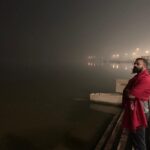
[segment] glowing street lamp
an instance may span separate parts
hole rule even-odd
[[[147,54],[149,54],[149,51],[147,50],[144,52]]]
[[[116,66],[116,69],[120,68],[119,67],[118,63]]]
[[[132,56],[135,56],[137,54],[134,52],[133,51]]]
[[[113,53],[112,58],[115,58],[117,56],[114,54]]]
[[[115,68],[115,64],[113,64],[112,66],[113,70]]]
[[[119,58],[119,54],[116,54],[116,57]]]
[[[125,66],[125,70],[128,70],[128,68],[129,67]]]
[[[119,54],[114,54],[113,53],[112,58],[119,58]]]
[[[137,48],[136,47],[136,51],[139,51],[141,49]]]

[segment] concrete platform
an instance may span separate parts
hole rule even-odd
[[[119,105],[122,103],[122,94],[116,93],[91,93],[90,96],[90,100],[96,102],[100,102],[112,104]]]
[[[127,84],[128,82],[128,80],[126,79],[117,79],[116,82],[115,92],[116,91],[115,93],[100,93],[102,92],[98,93],[91,93],[90,96],[90,100],[96,102],[108,103],[109,104],[120,105],[122,102],[122,96],[123,90]]]

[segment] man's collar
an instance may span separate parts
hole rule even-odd
[[[149,74],[148,70],[145,68],[144,70],[139,73],[137,73],[137,77],[138,76],[142,74],[148,73]]]

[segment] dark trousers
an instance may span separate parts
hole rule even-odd
[[[150,114],[148,114],[150,113],[146,114],[148,125],[148,126],[145,131],[146,132],[145,135],[146,133],[145,137],[146,135],[146,140],[147,150],[150,150]]]
[[[128,144],[128,150],[132,149],[132,145],[133,146],[135,150],[146,150],[147,148],[146,149],[145,134],[145,128],[143,127],[141,127],[137,129],[136,130],[135,132],[131,132],[129,133]]]
[[[150,150],[150,127],[149,129],[150,126],[148,126],[145,131],[146,142],[147,150]]]

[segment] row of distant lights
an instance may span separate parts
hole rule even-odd
[[[138,53],[140,49],[138,48],[136,48],[134,53],[133,51],[131,55],[133,56],[136,56],[137,55],[137,51]],[[119,58],[121,56],[118,54],[114,54],[113,53],[112,58]],[[88,56],[88,59],[95,59],[97,57],[95,56]],[[147,51],[146,49],[145,54],[149,54],[150,52],[148,49]],[[127,53],[125,53],[124,56],[129,56],[129,54]]]
[[[119,65],[117,64],[113,64],[112,67],[114,69],[119,69]],[[128,67],[126,66],[123,68],[126,70],[128,70]]]
[[[88,62],[88,66],[95,67],[96,65],[96,64],[92,62]],[[88,59],[91,60],[96,58],[96,56],[88,56]]]
[[[88,59],[95,59],[97,57],[95,56],[88,56]]]
[[[112,67],[114,69],[119,69],[119,64],[113,64]],[[90,63],[89,61],[88,66],[95,67],[97,65],[94,63]],[[128,67],[126,66],[123,68],[126,70],[128,70]]]
[[[96,64],[94,63],[93,63],[88,62],[88,66],[94,66],[95,68]]]
[[[137,52],[141,49],[137,48],[136,47],[136,52],[132,52],[132,55],[133,57],[137,55]],[[114,54],[113,53],[112,58],[119,58],[121,56],[118,54]],[[150,52],[148,49],[147,51],[146,49],[145,54],[149,54]],[[124,56],[128,56],[130,54],[126,53],[125,52]]]

